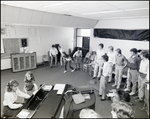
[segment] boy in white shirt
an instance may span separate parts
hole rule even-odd
[[[52,45],[52,49],[51,47],[49,54],[51,59],[50,58],[51,62],[50,66],[51,65],[52,68],[53,66],[53,60],[55,60],[55,66],[57,63],[57,56],[58,52],[54,45]]]
[[[103,64],[101,68],[102,70],[101,78],[100,82],[99,91],[99,96],[102,96],[101,101],[104,101],[106,98],[106,92],[107,82],[108,82],[111,71],[111,65],[113,65],[109,62],[108,61],[108,56],[107,55],[103,55],[102,58],[102,60]]]
[[[78,50],[73,54],[73,58],[75,58],[76,69],[80,69],[80,65],[82,58],[82,51],[79,47]]]
[[[115,58],[114,47],[113,46],[109,46],[108,49],[108,54],[107,52],[108,58],[108,62],[110,62],[111,63],[110,68],[110,72],[109,81],[107,82],[111,82],[112,80],[112,74],[113,68],[115,65]]]
[[[99,79],[100,79],[101,73],[101,68],[100,70],[101,64],[101,58],[104,54],[105,56],[105,53],[103,49],[104,47],[105,46],[101,43],[100,45],[99,43],[99,48],[96,52],[95,63],[96,61],[94,69],[94,74],[92,78],[93,79],[95,79],[97,77]],[[98,71],[98,76],[97,74]]]
[[[147,51],[142,51],[140,55],[141,59],[142,59],[140,65],[139,73],[138,80],[138,101],[143,101],[144,99],[144,90],[145,82],[147,82],[146,79],[147,73],[149,69],[149,63],[148,56],[149,58],[148,53]]]

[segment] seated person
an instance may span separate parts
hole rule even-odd
[[[87,52],[87,53],[84,59],[83,63],[87,63],[88,62],[90,57],[91,57],[92,53],[92,51],[91,51]]]
[[[21,103],[16,103],[18,95],[19,96],[27,99],[30,98],[30,95],[27,94],[22,92],[23,91],[20,91],[18,87],[19,85],[19,84],[16,80],[12,79],[13,80],[10,80],[7,84],[4,96],[3,106],[4,104],[3,111],[3,116],[10,117],[11,117],[18,112],[19,108],[23,106]]]
[[[112,114],[112,118],[128,118],[133,119],[134,117],[134,111],[132,107],[126,103],[124,102],[118,101],[120,102],[115,102],[111,104],[112,109],[111,114]]]
[[[116,102],[120,101],[125,102],[132,106],[132,103],[129,101],[131,101],[131,97],[130,97],[129,93],[119,90],[114,89],[110,91],[111,92],[107,94],[107,97],[111,99],[113,101],[111,102]]]
[[[80,112],[79,117],[82,118],[103,118],[101,116],[92,109],[87,109],[89,108],[85,109],[82,109]]]

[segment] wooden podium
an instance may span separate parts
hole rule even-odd
[[[12,70],[14,72],[22,71],[31,69],[35,69],[37,67],[36,62],[37,64],[36,57],[36,52],[32,52],[34,53],[16,53],[18,54],[15,53],[11,54],[11,58]]]

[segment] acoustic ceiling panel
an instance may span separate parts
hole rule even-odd
[[[33,14],[31,21],[31,24],[40,24],[44,15],[44,12],[36,11],[34,11]]]
[[[72,22],[72,27],[79,27],[79,26],[81,19],[82,18],[74,17],[73,24]]]
[[[5,5],[1,5],[1,22],[4,22],[5,10]]]
[[[61,18],[58,25],[63,26],[65,26],[70,16],[61,15],[63,16]]]
[[[4,21],[6,22],[10,22],[11,24],[12,14],[13,16],[12,11],[12,7],[8,6],[5,6],[5,10]]]
[[[15,7],[13,7],[12,12],[12,16],[11,14],[12,18],[12,21],[10,22],[14,23],[18,23],[19,21],[19,19],[21,8]]]
[[[49,25],[52,19],[53,15],[52,13],[45,12],[42,20],[41,25]]]
[[[66,25],[67,27],[72,26],[74,19],[74,17],[70,16],[67,22],[66,21]]]
[[[62,16],[63,15],[55,14],[54,14],[50,23],[50,25],[58,25],[60,20]]]
[[[22,8],[20,12],[19,23],[22,24],[30,24],[33,12],[33,10],[23,9]]]
[[[90,28],[94,28],[96,25],[98,21],[96,20],[91,20],[90,24],[89,25]]]

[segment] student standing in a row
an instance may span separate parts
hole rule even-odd
[[[127,67],[129,67],[128,72],[127,84],[127,88],[123,90],[126,91],[130,91],[131,81],[132,83],[133,87],[132,85],[132,90],[130,94],[130,95],[134,95],[136,93],[136,89],[137,77],[137,71],[139,71],[139,69],[140,61],[141,61],[137,54],[137,49],[136,48],[132,48],[130,51],[131,56],[129,60],[127,62]]]
[[[100,69],[101,70],[100,68],[101,64],[101,58],[104,54],[105,55],[104,49],[103,51],[104,46],[101,42],[99,45],[99,48],[96,52],[95,63],[96,61],[94,69],[94,74],[92,79],[96,79],[94,78],[98,77],[96,78],[100,79],[101,73]],[[98,76],[97,73],[97,71],[98,72]],[[98,70],[99,70],[100,71],[98,71]]]
[[[110,71],[108,83],[109,82],[113,81],[112,80],[112,74],[113,68],[115,64],[115,58],[114,47],[113,46],[109,46],[108,49],[108,54],[107,52],[108,57],[108,61],[111,65],[110,66]]]
[[[116,87],[118,88],[116,89],[119,89],[121,84],[122,77],[123,71],[124,66],[126,65],[125,62],[126,59],[124,55],[123,56],[120,48],[119,48],[115,50],[116,57],[115,58],[115,64],[116,62],[115,67],[115,84],[111,86]]]

